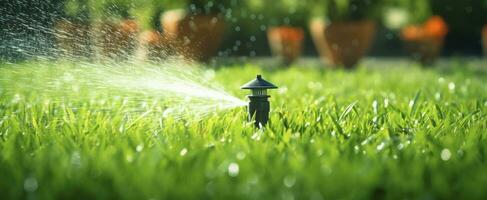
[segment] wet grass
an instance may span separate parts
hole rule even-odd
[[[134,98],[135,94],[106,89],[94,91],[85,86],[76,87],[61,84],[57,90],[42,90],[44,83],[66,71],[61,63],[48,67],[39,67],[37,63],[0,66],[0,195],[6,199],[34,198],[43,199],[236,199],[378,199],[382,198],[397,199],[483,199],[487,198],[487,80],[485,70],[468,62],[444,68],[420,68],[416,66],[390,67],[363,67],[350,71],[295,67],[287,69],[267,71],[255,66],[232,66],[215,70],[215,77],[229,92],[243,98],[247,94],[238,87],[260,73],[281,88],[271,92],[271,121],[266,130],[258,131],[245,121],[245,107],[214,113],[201,120],[161,118],[161,112],[146,112],[157,98],[150,95]],[[137,112],[127,111],[130,106],[139,108]]]

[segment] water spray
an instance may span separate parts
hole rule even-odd
[[[256,79],[252,80],[241,87],[241,89],[250,89],[251,93],[248,97],[250,101],[248,105],[248,113],[249,111],[248,117],[249,121],[254,120],[254,124],[257,128],[264,127],[269,120],[270,104],[268,99],[271,95],[267,95],[267,89],[275,89],[278,87],[273,84],[263,79],[261,75],[257,75]]]

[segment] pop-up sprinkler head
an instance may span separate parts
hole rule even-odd
[[[263,79],[261,75],[257,75],[256,79],[253,80],[242,86],[241,89],[251,89],[251,94],[247,96],[250,100],[248,107],[248,112],[249,112],[248,116],[249,120],[255,119],[254,125],[258,128],[265,126],[269,118],[270,104],[268,98],[271,96],[267,95],[267,89],[275,89],[278,87]]]

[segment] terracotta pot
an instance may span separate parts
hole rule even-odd
[[[123,20],[121,21],[105,21],[98,24],[97,29],[96,35],[98,42],[99,46],[100,54],[103,58],[122,59],[126,59],[130,57],[133,53],[136,47],[137,43],[137,35],[139,31],[138,24],[135,20]]]
[[[431,65],[436,59],[440,54],[443,47],[443,42],[448,30],[447,26],[441,17],[437,16],[432,16],[422,25],[412,25],[404,27],[401,31],[401,37],[404,41],[406,50],[407,50],[412,58],[419,61],[424,65]]]
[[[484,54],[487,58],[487,25],[485,25],[482,30],[482,42],[483,46]]]
[[[434,62],[440,54],[443,46],[443,41],[442,39],[434,38],[421,38],[423,39],[411,40],[404,40],[404,44],[406,49],[409,53],[412,58],[420,62],[424,65],[430,65],[434,63]]]
[[[159,61],[166,57],[167,57],[168,52],[167,51],[167,41],[161,32],[154,30],[150,30],[152,31],[146,31],[140,34],[139,39],[139,45],[137,54],[137,58],[140,60],[147,61]]]
[[[187,58],[199,61],[208,61],[211,57],[215,55],[222,40],[225,28],[225,23],[220,15],[189,15],[180,10],[164,12],[163,19],[163,29],[168,38],[177,52]]]
[[[267,35],[272,53],[276,56],[280,58],[284,63],[284,64],[288,65],[295,61],[301,54],[303,40],[304,38],[304,32],[302,28],[293,27],[285,26],[278,27],[274,27],[267,30]]]
[[[313,20],[310,25],[311,34],[316,47],[322,58],[327,58],[326,60],[331,64],[337,66],[342,65],[347,68],[351,68],[365,55],[371,44],[376,29],[375,24],[371,21],[340,22],[334,22],[327,24],[322,20]]]
[[[91,53],[90,42],[90,27],[88,24],[66,20],[61,20],[56,22],[54,27],[56,43],[61,55],[69,57],[89,57]]]

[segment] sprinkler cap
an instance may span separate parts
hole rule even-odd
[[[274,89],[278,88],[278,87],[271,83],[263,79],[261,75],[257,75],[256,79],[253,80],[249,82],[242,86],[241,85],[241,89]]]

